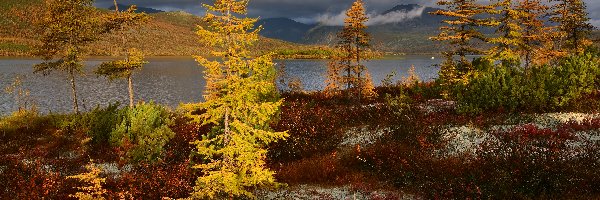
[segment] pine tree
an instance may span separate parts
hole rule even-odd
[[[193,167],[200,170],[202,175],[197,179],[191,198],[198,199],[208,199],[247,197],[253,198],[254,194],[250,190],[259,186],[274,186],[278,185],[273,178],[274,172],[265,167],[266,150],[264,145],[286,137],[288,132],[274,132],[269,128],[269,124],[277,113],[283,101],[278,96],[275,84],[276,72],[270,55],[265,55],[255,58],[249,58],[248,47],[258,41],[258,32],[262,27],[254,29],[254,24],[258,19],[236,17],[246,15],[248,0],[215,0],[214,5],[204,5],[208,11],[203,19],[209,24],[208,28],[199,27],[198,33],[201,42],[212,49],[211,55],[220,58],[213,61],[201,56],[196,57],[197,61],[206,68],[205,77],[207,84],[205,92],[205,102],[201,103],[199,107],[207,111],[199,117],[204,124],[213,124],[213,129],[199,141],[195,142],[198,154],[206,161]]]
[[[134,108],[134,95],[132,75],[135,70],[141,69],[146,62],[142,52],[134,48],[126,49],[127,44],[128,46],[128,37],[131,37],[126,33],[128,32],[141,24],[149,20],[149,15],[142,13],[136,13],[137,6],[133,5],[127,10],[125,12],[119,11],[117,2],[114,0],[115,10],[114,14],[107,15],[107,29],[116,30],[120,30],[119,33],[121,36],[121,47],[123,48],[121,51],[125,58],[121,60],[106,62],[102,63],[96,71],[96,74],[109,77],[110,80],[121,78],[127,79],[128,83],[129,99],[129,104],[130,108]]]
[[[429,38],[436,41],[447,41],[451,46],[450,50],[443,52],[447,60],[441,65],[440,78],[445,86],[449,86],[465,79],[466,75],[473,70],[471,64],[466,58],[467,55],[484,53],[485,50],[476,47],[475,43],[477,40],[487,42],[487,37],[479,30],[483,27],[488,27],[497,26],[498,22],[490,18],[485,18],[482,14],[492,14],[496,12],[493,5],[482,5],[477,3],[477,0],[441,0],[436,4],[446,7],[446,10],[438,10],[429,14],[444,16],[452,18],[443,22],[448,25],[440,27],[441,33],[437,36]],[[458,62],[454,61],[454,56],[460,56]]]
[[[34,54],[43,58],[44,62],[34,66],[34,72],[41,72],[45,75],[54,70],[58,70],[67,72],[71,87],[72,94],[73,108],[76,113],[79,113],[75,75],[82,73],[81,53],[82,47],[98,39],[98,31],[101,24],[94,7],[92,6],[93,0],[44,0],[44,6],[43,17],[35,23],[37,31],[40,36],[41,45],[39,46]]]
[[[581,0],[549,0],[556,3],[552,7],[551,17],[550,21],[554,22],[558,24],[558,31],[555,39],[559,41],[559,50],[563,50],[572,53],[578,53],[583,52],[584,49],[592,43],[588,38],[593,26],[588,22],[590,18],[587,15],[585,2]]]
[[[348,96],[352,92],[356,93],[359,100],[364,96],[370,97],[376,94],[373,92],[374,87],[367,69],[362,63],[370,58],[369,49],[369,43],[371,39],[369,35],[366,31],[366,23],[368,19],[366,15],[364,6],[362,0],[356,0],[351,7],[346,13],[347,17],[344,22],[345,26],[338,36],[340,40],[337,46],[339,52],[328,65],[328,77],[325,90],[332,94],[338,93],[344,85],[348,92]]]

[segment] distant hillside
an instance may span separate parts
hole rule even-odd
[[[438,44],[431,41],[427,38],[439,34],[438,28],[444,17],[431,15],[427,13],[438,10],[437,8],[423,7],[416,4],[409,4],[405,5],[399,5],[383,12],[380,14],[385,15],[396,12],[408,12],[423,8],[422,15],[417,17],[405,20],[401,22],[370,26],[367,31],[373,36],[373,46],[382,51],[408,53],[438,53],[442,47]],[[266,19],[257,22],[265,27],[265,31],[261,32],[262,36],[288,41],[306,44],[333,45],[336,41],[336,35],[341,30],[342,26],[328,26],[317,24],[303,24],[290,19],[282,18]]]
[[[398,12],[405,13],[419,11],[422,9],[422,15],[395,23],[390,23],[369,26],[367,30],[373,38],[372,42],[372,46],[378,50],[386,52],[414,54],[435,54],[447,48],[446,44],[428,40],[432,36],[436,36],[439,32],[439,26],[444,24],[442,21],[449,18],[428,14],[440,9],[439,8],[425,7],[415,4],[406,4],[402,5],[398,5],[381,13],[381,15],[393,14]],[[258,23],[266,29],[260,34],[266,37],[304,44],[333,46],[336,42],[337,34],[342,28],[341,26],[329,26],[318,24],[304,24],[287,18],[262,19]],[[591,36],[596,45],[600,46],[600,30],[595,30]],[[494,28],[483,28],[481,31],[489,35],[494,35]]]
[[[399,11],[400,12],[406,12],[420,8],[421,6],[417,4],[401,4],[403,5],[398,5],[394,7],[393,8],[383,12],[382,15],[385,15],[390,13]]]
[[[596,30],[592,32],[591,37],[595,45],[599,48],[600,48],[600,30]]]
[[[312,28],[314,27],[314,25],[310,25],[297,22],[291,19],[285,18],[268,18],[270,19],[258,20],[257,25],[263,25],[263,30],[261,31],[261,35],[266,37],[279,39],[281,40],[299,43],[299,42],[303,42],[305,34]]]
[[[145,13],[150,14],[159,13],[166,12],[164,11],[151,8],[141,7],[138,6],[136,12],[139,13]],[[131,5],[118,4],[117,5],[119,8],[119,10],[125,10],[129,8],[130,6]],[[110,10],[115,10],[115,6],[114,5],[108,8]]]
[[[207,54],[208,50],[200,45],[195,31],[198,24],[202,24],[201,18],[191,14],[180,11],[178,12],[156,12],[149,15],[153,18],[148,23],[140,27],[134,38],[130,38],[130,46],[143,50],[147,56],[179,56],[202,55]],[[30,13],[29,9],[39,5],[40,0],[4,0],[0,5],[0,24],[3,28],[0,31],[0,56],[29,56],[32,48],[37,42],[35,39],[31,26],[27,20],[18,20],[12,16],[16,13],[23,15]],[[89,55],[100,56],[105,56],[118,55],[121,38],[118,34],[110,34],[105,36],[102,40],[93,44],[88,47],[87,51]],[[258,54],[274,51],[299,48],[299,45],[289,42],[261,37],[257,45],[253,47],[252,52]],[[100,12],[112,12],[102,8]]]

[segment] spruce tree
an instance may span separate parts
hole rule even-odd
[[[212,49],[211,53],[216,59],[211,59],[200,56],[195,56],[197,61],[206,68],[205,77],[207,84],[204,97],[206,102],[200,103],[200,108],[206,111],[198,118],[205,124],[213,125],[212,130],[195,143],[197,147],[197,155],[200,155],[204,162],[193,166],[202,173],[197,179],[191,198],[198,199],[214,199],[246,197],[253,198],[252,189],[262,186],[277,186],[273,177],[274,172],[266,168],[265,160],[267,151],[264,147],[269,143],[286,137],[288,132],[273,132],[268,125],[279,111],[282,101],[278,96],[275,84],[276,72],[270,55],[265,55],[250,59],[248,47],[258,41],[258,33],[261,28],[254,28],[254,24],[258,19],[243,17],[247,11],[248,0],[215,0],[213,5],[204,5],[208,10],[204,18],[208,25],[207,29],[199,26],[198,34],[201,42]]]
[[[344,22],[344,29],[337,35],[340,40],[337,46],[339,52],[328,65],[328,77],[325,90],[330,93],[338,93],[344,85],[349,95],[354,92],[359,101],[364,96],[370,97],[376,94],[373,92],[374,87],[367,69],[362,63],[370,58],[369,50],[371,37],[366,31],[367,28],[365,24],[368,20],[362,0],[356,0],[350,9],[346,13],[347,17]]]

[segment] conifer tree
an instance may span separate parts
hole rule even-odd
[[[198,199],[210,199],[247,197],[254,198],[253,193],[249,190],[261,186],[277,186],[273,177],[274,172],[266,168],[265,164],[266,152],[265,145],[272,142],[286,137],[288,132],[274,132],[269,128],[269,124],[280,109],[282,101],[278,96],[275,84],[276,72],[270,54],[250,59],[248,47],[258,41],[258,32],[261,28],[254,28],[254,23],[258,20],[253,18],[238,18],[245,15],[247,11],[248,0],[215,0],[213,5],[204,5],[208,10],[204,18],[208,25],[207,29],[199,26],[198,34],[201,42],[212,49],[211,56],[219,58],[213,60],[200,56],[196,56],[196,60],[206,68],[205,77],[207,84],[204,96],[206,100],[199,105],[205,112],[199,117],[203,124],[213,124],[213,129],[200,140],[195,142],[197,149],[197,154],[203,158],[204,162],[193,167],[200,170],[202,175],[197,179],[191,198]]]
[[[591,42],[588,37],[593,27],[589,22],[589,18],[587,14],[585,2],[581,0],[549,0],[556,3],[552,7],[552,9],[550,21],[554,22],[558,24],[556,38],[554,39],[559,41],[559,50],[563,50],[572,53],[582,53],[586,46],[590,46]]]
[[[490,43],[496,44],[487,55],[494,60],[499,60],[504,63],[517,64],[523,64],[526,68],[531,65],[535,56],[534,52],[541,53],[543,48],[544,43],[551,42],[551,38],[548,34],[550,31],[549,27],[545,27],[543,18],[547,11],[548,7],[541,4],[539,0],[517,0],[516,4],[514,0],[500,0],[497,5],[501,8],[500,13],[501,17],[498,19],[499,25],[496,32],[500,34],[500,37],[488,39]]]
[[[128,82],[129,100],[129,104],[130,108],[134,108],[134,98],[133,83],[132,76],[134,71],[139,70],[148,62],[144,61],[144,56],[142,52],[134,48],[132,48],[127,51],[126,56],[124,60],[119,60],[107,62],[102,63],[96,70],[95,73],[103,76],[107,76],[111,80],[122,78],[126,79]]]
[[[340,40],[337,46],[339,52],[328,65],[328,77],[325,90],[330,93],[338,93],[344,85],[349,93],[354,92],[359,100],[364,96],[370,97],[376,94],[373,92],[374,87],[367,69],[362,63],[370,58],[370,54],[368,53],[369,43],[371,39],[369,35],[366,31],[366,23],[368,19],[366,15],[364,6],[362,0],[356,0],[351,7],[346,13],[347,17],[344,22],[345,26],[338,36]]]
[[[539,58],[549,55],[557,55],[558,52],[554,52],[552,48],[546,48],[544,44],[549,44],[553,42],[551,34],[553,28],[545,25],[545,21],[544,19],[548,12],[549,7],[541,3],[540,0],[518,0],[517,9],[523,13],[519,23],[522,24],[522,30],[521,37],[522,42],[520,46],[518,46],[518,51],[525,68],[529,68],[533,64],[542,64],[546,62]]]
[[[124,54],[125,59],[102,63],[95,72],[100,75],[105,76],[112,80],[114,79],[123,78],[128,81],[129,103],[130,108],[134,108],[134,95],[132,75],[135,70],[141,69],[146,62],[142,52],[134,48],[126,49],[127,44],[128,46],[128,37],[131,37],[125,32],[128,32],[137,26],[149,20],[149,16],[144,13],[136,13],[137,6],[133,5],[124,12],[119,10],[116,0],[114,0],[115,10],[114,14],[107,15],[107,25],[108,29],[116,30],[120,30],[119,33],[121,36],[121,45],[122,49],[119,53]]]
[[[75,75],[82,73],[83,66],[81,62],[82,47],[98,39],[98,31],[101,26],[100,20],[96,16],[95,9],[92,4],[94,0],[44,0],[44,6],[43,17],[36,22],[36,28],[40,36],[41,45],[37,47],[35,55],[42,57],[44,62],[34,66],[34,72],[41,72],[45,75],[54,70],[64,71],[67,72],[72,94],[73,108],[77,114],[79,111]]]
[[[83,47],[91,43],[99,40],[101,35],[111,31],[120,26],[125,21],[107,18],[93,6],[93,0],[44,0],[41,17],[34,21],[35,27],[35,31],[38,33],[41,44],[37,46],[34,55],[41,57],[45,61],[34,66],[34,72],[40,72],[46,75],[53,71],[65,71],[68,75],[68,79],[70,83],[71,87],[73,106],[74,112],[79,113],[79,109],[76,85],[76,75],[83,73],[82,55],[83,55]]]
[[[520,63],[520,56],[517,49],[523,45],[522,36],[523,29],[521,26],[522,16],[524,15],[524,11],[516,9],[516,7],[513,2],[515,0],[499,0],[499,2],[495,5],[499,7],[500,16],[498,19],[499,25],[496,31],[500,36],[496,38],[490,38],[489,42],[496,45],[490,49],[490,50],[486,55],[493,60],[499,60],[505,63]]]
[[[477,48],[474,44],[477,40],[485,42],[489,39],[482,33],[479,28],[497,26],[498,22],[492,19],[483,17],[482,14],[492,14],[496,12],[493,5],[482,5],[477,3],[477,0],[440,0],[437,4],[446,8],[445,10],[438,10],[429,14],[449,17],[451,19],[443,21],[448,25],[440,27],[441,32],[439,35],[429,38],[438,41],[446,41],[451,45],[451,49],[443,53],[447,60],[441,65],[440,78],[444,83],[444,85],[451,85],[464,79],[466,75],[473,70],[471,64],[466,58],[467,55],[484,53],[484,49]],[[454,61],[454,56],[459,56],[458,62]]]

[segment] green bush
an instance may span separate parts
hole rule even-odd
[[[462,83],[455,86],[453,92],[459,104],[459,112],[478,113],[486,110],[503,109],[510,111],[524,110],[547,111],[557,110],[574,103],[585,95],[594,91],[600,72],[597,56],[590,53],[570,56],[561,60],[554,65],[535,66],[527,69],[513,65],[504,64],[492,66],[490,62],[477,61],[473,63],[479,73],[475,73],[466,84]]]
[[[127,152],[127,156],[131,161],[136,162],[146,161],[147,162],[154,162],[159,161],[164,147],[169,140],[173,138],[175,134],[169,127],[172,123],[169,110],[159,105],[152,103],[143,103],[137,105],[135,108],[127,110],[121,123],[117,125],[115,129],[111,133],[110,140],[111,144],[124,148]]]
[[[83,127],[86,127],[88,135],[93,140],[91,140],[93,144],[108,144],[111,133],[116,127],[116,126],[122,122],[127,110],[119,108],[120,104],[116,103],[114,104],[110,104],[105,108],[97,107],[91,111],[87,113],[82,117],[82,121]]]
[[[39,127],[43,122],[48,120],[41,120],[38,112],[26,110],[21,110],[12,113],[12,114],[4,117],[0,117],[0,133],[5,134],[17,134],[20,132],[24,132],[24,130],[35,129]]]
[[[387,106],[388,106],[392,109],[394,114],[398,116],[399,116],[410,110],[410,104],[412,99],[408,96],[402,87],[398,87],[398,93],[393,95],[388,93],[387,92],[384,96],[384,100]]]

